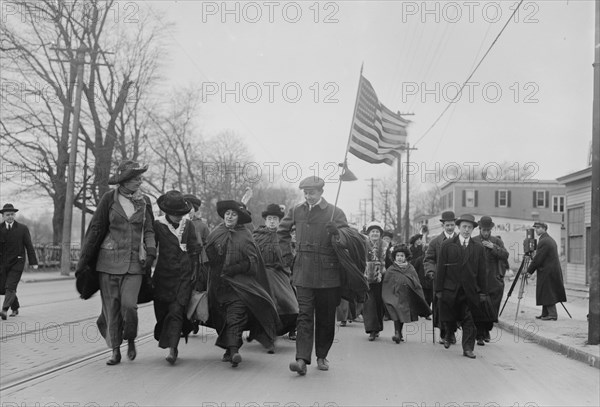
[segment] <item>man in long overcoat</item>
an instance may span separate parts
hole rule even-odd
[[[433,282],[434,282],[441,245],[447,239],[453,238],[455,235],[455,222],[456,218],[453,211],[444,211],[440,219],[444,231],[431,240],[429,244],[423,260],[423,265],[425,273],[425,278]],[[439,343],[443,345],[446,334],[444,326],[439,322],[439,315],[438,302],[435,296],[433,298],[433,326],[440,328],[440,338]],[[450,342],[455,345],[456,342],[454,331],[450,333]],[[435,287],[433,289],[435,292]]]
[[[20,305],[16,293],[17,287],[24,269],[25,263],[25,254],[26,252],[29,263],[34,269],[38,268],[36,255],[27,226],[15,221],[15,214],[18,210],[11,204],[7,202],[0,211],[3,217],[3,221],[0,225],[0,293],[5,295],[4,301],[0,314],[1,320],[6,320],[8,308],[12,309],[11,316],[17,316]]]
[[[537,269],[538,273],[536,291],[536,304],[542,306],[542,314],[535,317],[542,320],[557,321],[557,316],[556,303],[561,302],[566,302],[566,294],[563,281],[562,270],[555,240],[547,233],[547,224],[540,222],[535,222],[533,226],[536,232],[539,237],[536,252],[527,270],[528,274],[533,274]]]
[[[463,332],[462,341],[463,355],[475,359],[474,349],[476,332],[472,313],[480,312],[480,302],[486,301],[486,268],[484,248],[481,244],[473,241],[471,234],[477,223],[473,215],[464,214],[455,221],[459,229],[459,235],[444,241],[441,246],[434,286],[439,303],[440,321],[445,324],[446,334],[444,341],[445,348],[449,348],[451,344],[449,334],[456,330],[457,322],[461,323]]]
[[[332,243],[340,234],[339,228],[348,228],[346,217],[342,210],[328,203],[322,196],[325,182],[321,178],[311,176],[301,181],[299,187],[304,191],[305,201],[291,208],[279,226],[278,235],[284,262],[290,267],[293,263],[292,282],[297,289],[299,312],[297,323],[296,360],[290,363],[290,369],[301,375],[306,374],[306,365],[310,363],[314,340],[318,370],[329,370],[329,365],[326,358],[333,342],[335,331],[335,321],[336,307],[340,304],[341,266]],[[296,231],[297,251],[294,261],[291,250],[291,231],[294,226]]]
[[[486,260],[487,280],[487,290],[491,300],[496,316],[497,316],[502,300],[504,289],[504,277],[506,269],[504,265],[508,258],[509,254],[505,247],[503,242],[500,237],[491,236],[492,229],[495,225],[490,216],[482,216],[478,222],[480,235],[474,237],[473,240],[483,245]],[[490,340],[490,332],[493,327],[493,322],[487,321],[478,323],[476,320],[477,332],[477,344],[481,346]]]

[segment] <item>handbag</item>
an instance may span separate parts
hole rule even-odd
[[[209,315],[208,294],[207,291],[201,291],[193,290],[191,296],[190,300],[188,304],[187,313],[187,318],[191,321],[196,320],[205,323],[208,321]]]
[[[154,288],[152,280],[150,274],[144,274],[142,277],[142,281],[138,295],[137,304],[142,304],[147,303],[153,301],[154,297]]]
[[[94,263],[94,267],[89,266],[85,266],[82,270],[78,270],[75,272],[76,282],[76,288],[80,295],[80,298],[86,300],[90,298],[97,292],[100,290],[99,274],[95,268],[95,261]]]

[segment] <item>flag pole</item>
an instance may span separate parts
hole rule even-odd
[[[347,168],[347,158],[350,144],[352,135],[352,131],[358,105],[358,100],[360,92],[362,81],[362,75],[364,64],[362,62],[361,66],[357,91],[355,100],[355,104],[352,118],[351,123],[347,145],[345,152],[343,163],[343,170],[342,175],[346,172]],[[335,200],[334,207],[337,207],[340,192],[342,183],[341,175],[338,181],[338,187]],[[333,219],[335,211],[331,214],[331,222]]]

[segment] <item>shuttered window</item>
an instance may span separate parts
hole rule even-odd
[[[584,262],[584,220],[584,207],[576,207],[568,210],[567,219],[568,217],[568,262],[572,263],[583,264]]]

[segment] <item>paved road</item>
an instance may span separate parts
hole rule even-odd
[[[447,350],[431,343],[431,326],[422,320],[407,327],[407,342],[397,345],[391,341],[393,325],[388,321],[380,339],[369,343],[361,325],[354,323],[338,330],[335,343],[329,357],[331,368],[329,372],[318,371],[314,363],[304,378],[288,370],[287,366],[294,356],[294,343],[284,339],[278,341],[276,354],[270,356],[255,342],[242,347],[243,362],[236,370],[219,360],[223,351],[214,346],[215,332],[205,331],[180,346],[180,358],[174,367],[164,360],[165,353],[152,338],[141,340],[137,359],[132,362],[125,360],[119,366],[106,367],[107,352],[81,363],[0,392],[1,406],[32,405],[49,406],[115,405],[162,406],[200,405],[213,407],[229,405],[248,406],[338,406],[401,405],[413,407],[429,405],[450,406],[568,406],[599,405],[600,371],[531,343],[527,343],[503,331],[496,331],[492,343],[476,349],[477,360],[464,358],[458,345]],[[73,280],[60,282],[28,284],[20,287],[24,302],[22,316],[0,323],[2,328],[0,387],[5,388],[17,379],[104,348],[102,339],[83,338],[76,330],[57,341],[49,338],[35,342],[31,337],[45,338],[39,331],[6,338],[6,323],[66,323],[88,317],[92,322],[99,311],[99,298],[84,302],[72,296]],[[152,306],[141,309],[141,334],[151,331],[153,321]],[[90,332],[94,323],[88,322]]]

